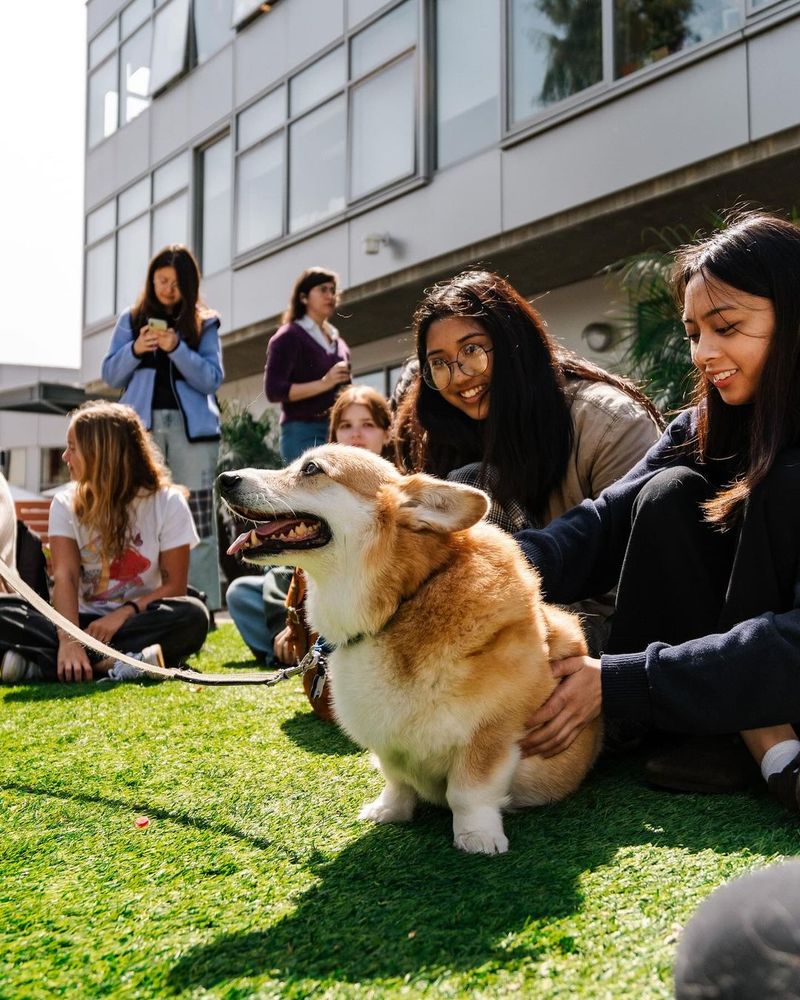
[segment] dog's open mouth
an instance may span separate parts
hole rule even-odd
[[[252,526],[246,531],[240,534],[227,550],[230,555],[238,553],[246,557],[250,557],[261,554],[273,554],[287,550],[316,548],[327,544],[331,537],[331,532],[326,522],[312,515],[306,514],[276,515],[268,519],[253,516],[254,512],[242,509],[229,504],[234,513],[252,522]]]

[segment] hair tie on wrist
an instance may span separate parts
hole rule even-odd
[[[136,602],[132,600],[125,600],[122,605],[123,607],[128,606],[133,607],[135,614],[139,614],[141,610]]]

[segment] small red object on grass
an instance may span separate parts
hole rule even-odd
[[[135,826],[138,828],[145,828],[149,826],[150,821],[148,817],[143,815],[139,816],[135,819]]]

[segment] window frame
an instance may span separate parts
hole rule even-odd
[[[319,232],[428,182],[432,175],[431,151],[433,146],[435,122],[430,121],[430,93],[432,73],[425,54],[430,46],[433,5],[425,0],[416,0],[415,35],[412,43],[396,51],[381,63],[358,76],[351,75],[351,41],[398,8],[407,0],[397,0],[390,5],[385,4],[353,28],[347,28],[328,45],[275,81],[244,104],[234,110],[231,128],[234,135],[234,217],[232,265],[235,269]],[[414,80],[414,165],[412,170],[357,197],[352,197],[351,158],[353,132],[352,91],[410,57],[412,61],[412,76]],[[345,169],[344,208],[306,227],[293,231],[289,230],[291,150],[290,135],[291,127],[339,96],[345,97]],[[280,235],[244,250],[238,251],[239,157],[275,136],[283,133],[282,230]],[[294,114],[290,113],[290,81],[343,46],[346,66],[345,80],[341,86],[326,93]],[[239,116],[281,88],[285,88],[284,118],[281,123],[241,147],[238,143]]]

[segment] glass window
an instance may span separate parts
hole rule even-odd
[[[8,449],[6,453],[7,468],[6,477],[9,483],[24,488],[26,483],[26,449],[22,447]]]
[[[499,141],[501,132],[500,95],[501,14],[499,0],[438,0],[436,9],[437,135],[437,160],[439,167],[455,162]]]
[[[416,92],[414,75],[415,61],[413,57],[407,57],[400,62],[367,80],[351,92],[351,198],[358,198],[374,190],[413,173],[415,166],[415,122]]]
[[[187,68],[188,54],[189,0],[169,0],[156,13],[154,21],[154,31],[151,66],[151,94],[155,94],[183,72]]]
[[[237,145],[239,149],[245,148],[254,142],[272,132],[284,122],[286,113],[285,104],[285,87],[280,87],[255,103],[238,115]]]
[[[89,69],[93,68],[100,63],[103,59],[114,51],[118,40],[118,26],[116,18],[91,41],[89,45]]]
[[[149,66],[151,43],[151,26],[149,22],[121,46],[120,53],[120,92],[122,96],[121,115],[121,125],[131,121],[149,106],[149,83],[150,71]]]
[[[290,100],[290,115],[295,116],[344,86],[346,79],[345,47],[341,46],[294,77],[290,82],[289,96]]]
[[[352,381],[354,386],[368,386],[382,395],[385,395],[385,386],[386,380],[384,368],[375,371],[367,372],[354,375]]]
[[[292,232],[305,228],[344,209],[345,205],[345,162],[346,110],[344,97],[338,97],[293,124],[290,131],[289,227]]]
[[[397,387],[404,372],[406,367],[405,363],[400,365],[390,367],[388,373],[388,378],[389,384],[388,388],[390,397],[392,395]]]
[[[150,178],[147,176],[118,195],[118,220],[121,225],[147,209],[150,204]]]
[[[113,231],[116,220],[116,208],[114,198],[93,211],[87,216],[86,229],[86,243],[92,243],[101,237]]]
[[[235,33],[231,25],[231,5],[230,0],[194,0],[193,13],[196,53],[198,63],[202,63],[228,43],[233,38]]]
[[[153,6],[152,0],[133,0],[123,11],[121,17],[121,29],[123,38],[131,33],[148,18]]]
[[[416,0],[407,0],[351,40],[351,78],[359,77],[387,61],[415,44],[417,35],[417,7]]]
[[[615,0],[615,77],[620,78],[656,61],[737,28],[741,26],[741,12],[737,0],[660,0],[646,4],[633,0]]]
[[[158,202],[189,185],[189,155],[185,152],[168,161],[153,172],[153,202]]]
[[[254,147],[240,156],[237,165],[237,226],[236,253],[242,253],[260,244],[279,237],[283,231],[284,137],[280,134]]]
[[[347,7],[348,27],[352,28],[386,4],[386,0],[348,0]]]
[[[153,209],[152,219],[151,256],[167,245],[177,243],[188,244],[188,194],[184,192]]]
[[[511,21],[509,37],[511,41],[511,121],[516,122],[525,120],[554,102],[562,100],[602,80],[601,0],[565,0],[557,4],[549,0],[511,0]]]
[[[116,130],[118,117],[118,97],[117,64],[116,58],[111,58],[90,75],[89,79],[88,100],[88,146],[92,147]]]
[[[87,251],[86,258],[85,291],[85,323],[89,325],[113,315],[114,311],[114,241],[111,237]]]
[[[117,242],[116,309],[120,311],[132,305],[136,299],[143,285],[150,257],[149,215],[145,215],[118,230]]]
[[[63,448],[41,448],[40,477],[39,491],[41,491],[68,482],[70,477],[69,469],[62,459]]]
[[[263,0],[234,0],[233,5],[232,22],[234,26],[238,26],[247,18],[254,13],[261,7]]]
[[[202,229],[201,254],[203,273],[208,274],[229,266],[231,257],[231,139],[227,136],[206,149],[203,153]]]

